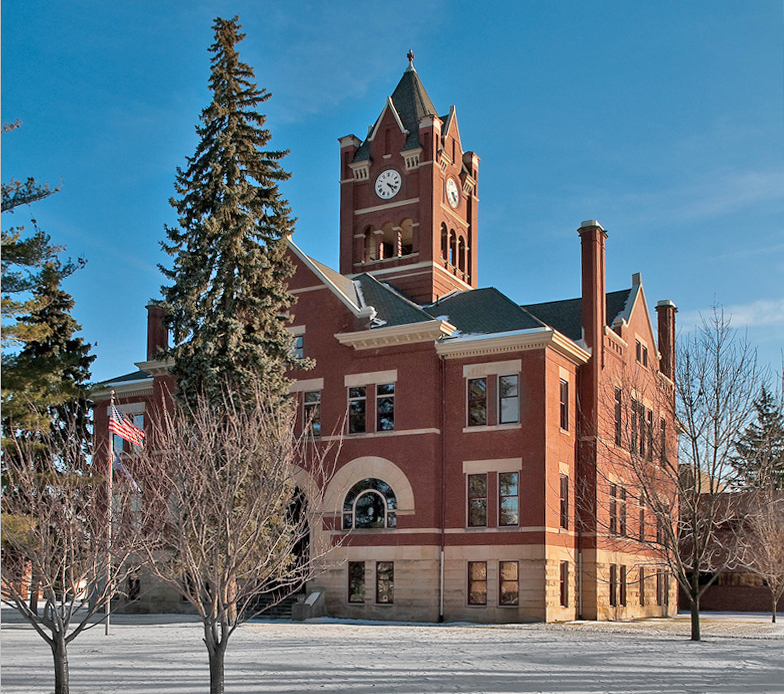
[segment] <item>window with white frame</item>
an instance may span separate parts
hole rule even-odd
[[[499,598],[498,603],[502,606],[517,606],[519,603],[519,565],[517,561],[499,561]]]
[[[468,426],[482,426],[487,425],[487,378],[474,378],[468,380]]]
[[[499,526],[517,526],[519,523],[519,473],[515,472],[502,472],[498,474],[499,504]]]
[[[468,493],[468,527],[487,527],[487,473],[477,473],[467,475]]]
[[[320,417],[321,395],[321,391],[306,391],[303,395],[303,419],[304,425],[315,438],[321,435],[321,421]]]
[[[498,377],[498,383],[499,415],[498,419],[500,424],[513,423],[519,422],[519,375],[503,375]]]
[[[292,355],[297,359],[304,359],[304,334],[294,336],[294,342],[292,351]]]
[[[343,509],[343,529],[375,529],[396,527],[396,520],[397,500],[393,489],[385,482],[379,479],[367,478],[352,486],[345,498]]]
[[[381,604],[394,604],[394,562],[390,561],[378,561],[376,564],[376,603]]]
[[[395,407],[394,409],[395,383],[389,384],[378,384],[376,387],[376,425],[377,431],[392,431],[395,427]]]
[[[365,433],[366,429],[366,386],[348,387],[348,396],[349,400],[348,413],[348,434],[361,433]]]

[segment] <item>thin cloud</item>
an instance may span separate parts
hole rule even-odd
[[[760,300],[747,304],[739,304],[723,307],[725,317],[729,317],[732,325],[738,328],[753,328],[777,326],[784,326],[784,298],[771,300]],[[701,310],[685,312],[678,316],[680,324],[688,329],[702,323],[702,317],[708,317],[713,310],[709,307]]]

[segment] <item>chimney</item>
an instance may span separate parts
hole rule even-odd
[[[157,359],[160,351],[168,349],[169,344],[168,339],[168,330],[164,324],[164,320],[166,313],[163,308],[155,304],[150,304],[146,306],[148,312],[147,333],[147,361],[152,361]]]
[[[594,368],[598,368],[603,360],[600,355],[603,344],[604,329],[606,324],[605,255],[605,241],[608,235],[597,220],[583,221],[578,231],[581,239],[582,295],[582,318],[583,338],[587,348],[591,350],[593,356],[596,360]]]
[[[674,303],[669,300],[662,300],[657,303],[656,308],[658,319],[658,343],[660,355],[660,371],[671,380],[675,379],[676,350],[675,315],[677,313],[677,309]]]

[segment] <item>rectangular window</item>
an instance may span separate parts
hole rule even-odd
[[[304,419],[303,417],[304,426],[308,428],[311,434],[315,437],[320,436],[321,432],[320,410],[321,398],[321,391],[306,391],[303,396]]]
[[[468,474],[468,527],[483,527],[487,525],[487,473]]]
[[[662,578],[663,588],[663,592],[662,601],[665,606],[669,605],[669,586],[670,582],[669,577],[669,573],[665,572]]]
[[[657,572],[656,577],[656,593],[657,605],[661,607],[664,603],[664,586],[663,575],[661,572]]]
[[[500,376],[498,380],[499,402],[499,424],[519,422],[519,380],[517,375]]]
[[[468,605],[487,605],[487,562],[482,561],[480,562],[468,562]]]
[[[619,580],[620,606],[626,606],[627,602],[627,567],[621,564],[619,574]]]
[[[561,378],[560,383],[560,428],[565,431],[568,431],[569,427],[569,385],[567,381]]]
[[[519,604],[519,567],[517,561],[499,561],[499,604],[503,606],[515,606]]]
[[[468,379],[468,426],[482,426],[487,424],[487,378]]]
[[[569,601],[569,563],[563,560],[560,564],[560,605],[563,607],[568,607]]]
[[[377,431],[389,431],[394,430],[394,400],[395,384],[380,384],[376,388]]]
[[[664,533],[663,526],[661,518],[657,516],[656,521],[656,542],[659,544],[663,544],[664,540]]]
[[[663,465],[667,460],[667,448],[666,443],[667,439],[666,428],[666,420],[663,418],[661,418],[660,427],[660,461]]]
[[[617,606],[617,566],[614,564],[610,565],[609,582],[609,602],[610,606]]]
[[[645,571],[644,567],[640,567],[639,572],[639,602],[640,606],[645,606]]]
[[[394,604],[394,562],[386,561],[380,561],[376,563],[376,603],[383,604]]]
[[[349,405],[348,430],[350,434],[355,433],[364,433],[366,430],[366,386],[360,386],[358,387],[351,387],[348,389]]]
[[[564,529],[568,529],[569,525],[569,476],[561,474],[560,477],[560,527]]]
[[[618,530],[618,510],[617,489],[617,485],[613,484],[610,484],[610,489],[609,494],[610,498],[609,509],[609,530],[610,534],[617,534]]]
[[[639,503],[639,538],[640,542],[646,542],[646,523],[645,502],[644,498],[640,498]]]
[[[507,472],[498,474],[499,486],[499,526],[517,526],[519,523],[519,493],[518,478],[519,476],[517,472]]]
[[[365,599],[365,562],[348,562],[348,599],[349,603],[364,603]]]
[[[626,503],[627,493],[625,487],[618,487],[618,534],[625,537],[627,534],[627,507]]]
[[[622,416],[623,412],[622,407],[622,393],[621,389],[615,389],[615,410],[614,414],[615,418],[615,446],[622,446]]]
[[[647,410],[646,432],[647,438],[647,456],[648,460],[652,460],[653,456],[653,414],[651,410]]]
[[[648,366],[648,350],[647,346],[643,345],[638,339],[636,342],[636,361],[646,367]]]
[[[304,335],[298,335],[294,337],[294,344],[292,352],[293,356],[297,359],[301,359],[304,358]]]

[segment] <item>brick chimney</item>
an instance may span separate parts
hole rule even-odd
[[[164,320],[166,313],[164,309],[154,304],[150,304],[146,306],[148,312],[147,331],[147,361],[152,361],[157,359],[160,351],[168,349],[169,344],[168,335],[168,330],[164,324]]]
[[[608,234],[596,220],[583,221],[578,231],[581,240],[582,296],[582,319],[583,337],[586,347],[591,350],[593,356],[601,363],[601,355],[606,317],[605,260],[605,241]]]
[[[677,313],[677,309],[674,303],[669,300],[662,300],[657,303],[656,308],[658,319],[658,343],[660,355],[660,371],[673,381],[675,376],[676,352],[675,313]]]

